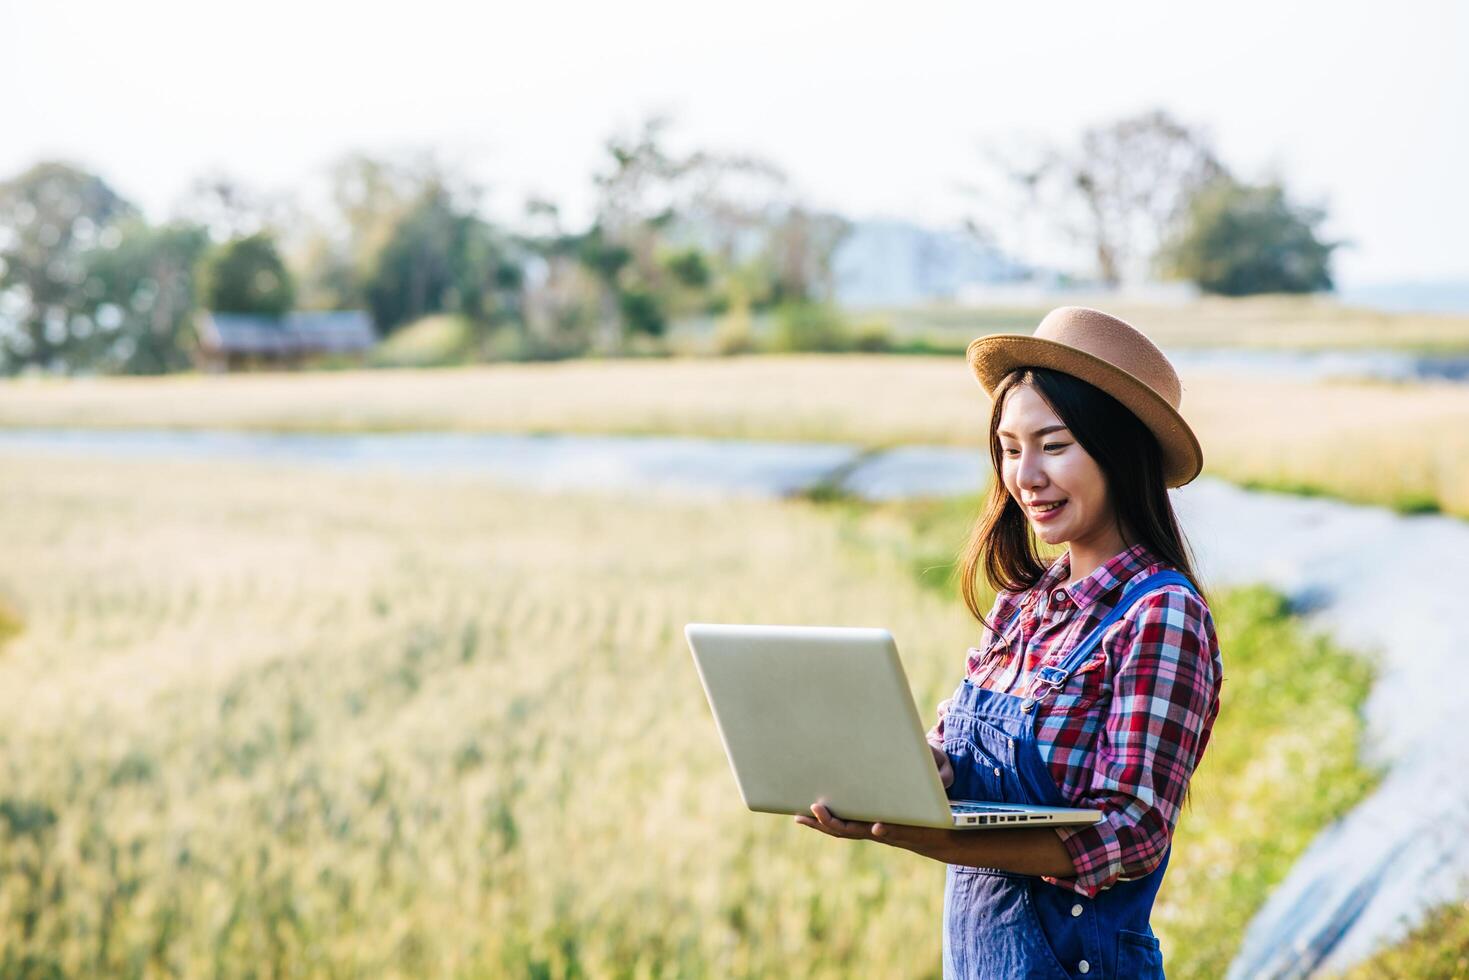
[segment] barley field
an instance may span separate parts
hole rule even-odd
[[[768,501],[706,502],[519,492],[467,477],[429,479],[235,463],[103,462],[6,454],[0,467],[1,595],[11,625],[0,651],[0,833],[0,974],[9,977],[652,977],[656,976],[937,977],[942,866],[884,846],[831,841],[782,818],[743,810],[681,634],[687,620],[884,625],[896,634],[923,714],[959,680],[964,649],[979,637],[951,588],[917,573],[945,559],[967,516],[963,504],[868,507]],[[1156,919],[1174,976],[1216,976],[1251,912],[1315,831],[1371,785],[1353,763],[1366,670],[1356,661],[1298,633],[1276,596],[1247,588],[1212,598],[1229,672],[1222,720],[1194,790]],[[1316,724],[1309,733],[1292,723],[1308,705]]]

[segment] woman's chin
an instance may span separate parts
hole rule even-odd
[[[1048,523],[1037,523],[1032,521],[1037,536],[1048,543],[1054,544],[1066,540],[1060,529],[1053,525]]]

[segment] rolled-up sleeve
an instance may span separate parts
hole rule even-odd
[[[1145,876],[1160,863],[1171,839],[1190,778],[1206,746],[1218,706],[1220,675],[1215,636],[1207,607],[1193,592],[1180,589],[1157,592],[1139,601],[1123,619],[1132,627],[1120,632],[1110,708],[1098,737],[1096,763],[1087,788],[1074,805],[1101,809],[1104,818],[1094,825],[1057,830],[1075,865],[1076,877],[1052,880],[1090,897],[1117,881]]]

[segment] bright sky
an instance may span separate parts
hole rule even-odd
[[[874,4],[796,0],[703,4],[687,0],[490,3],[253,0],[249,3],[0,0],[0,90],[7,93],[0,177],[53,155],[81,162],[162,218],[198,174],[222,169],[260,191],[300,188],[346,150],[387,151],[431,147],[491,184],[490,212],[515,215],[529,192],[558,200],[573,223],[585,216],[605,137],[657,110],[673,115],[672,146],[754,152],[782,165],[810,201],[858,217],[884,215],[949,226],[977,208],[960,187],[981,166],[980,143],[1019,132],[1068,141],[1085,125],[1159,105],[1208,129],[1226,162],[1248,179],[1279,173],[1300,200],[1327,203],[1334,218],[1326,233],[1357,243],[1337,254],[1340,285],[1469,276],[1469,4],[1408,0],[1388,4],[1240,0],[1227,4],[926,2]]]

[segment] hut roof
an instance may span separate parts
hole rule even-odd
[[[369,349],[376,343],[376,336],[370,320],[364,310],[319,312],[296,311],[277,317],[265,315],[205,312],[199,319],[199,334],[202,345],[212,352],[230,354],[295,354],[351,352]]]

